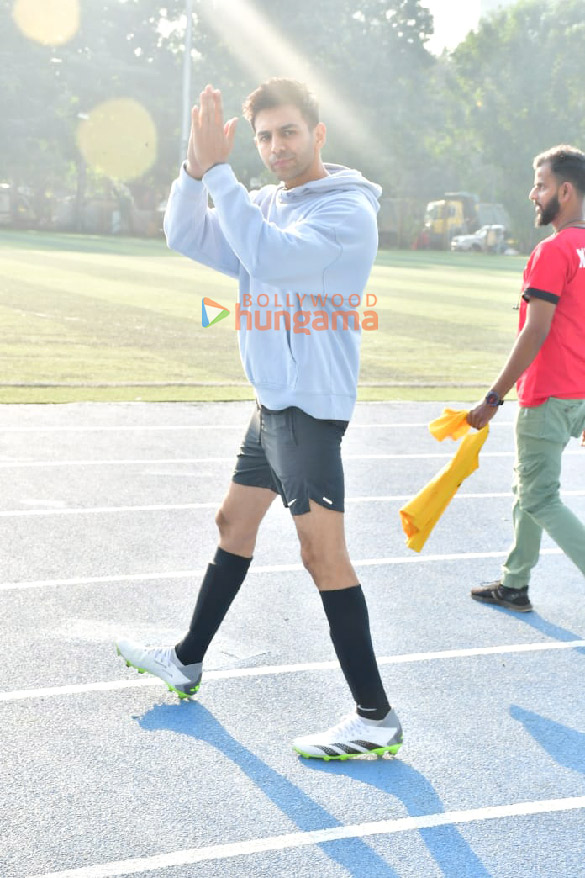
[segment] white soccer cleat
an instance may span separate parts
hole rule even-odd
[[[169,646],[159,647],[149,646],[120,639],[116,644],[117,653],[125,660],[127,666],[135,668],[140,673],[147,672],[162,679],[170,690],[175,692],[181,698],[188,698],[196,694],[199,688],[202,674],[202,663],[186,665],[182,664],[177,657],[174,647]]]
[[[395,755],[403,744],[403,733],[401,725],[395,712],[391,710],[383,720],[374,720],[366,719],[355,713],[343,718],[337,725],[324,732],[297,738],[293,742],[293,749],[301,755],[308,758],[319,758],[328,761],[333,759],[340,760],[366,755],[376,755],[381,756],[387,753]]]

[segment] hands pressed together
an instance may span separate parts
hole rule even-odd
[[[227,161],[233,147],[237,122],[237,118],[233,118],[224,123],[222,98],[220,90],[214,88],[210,84],[200,93],[199,104],[192,108],[192,124],[187,153],[186,168],[188,174],[195,178],[200,178],[213,166]]]

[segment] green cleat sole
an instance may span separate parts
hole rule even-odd
[[[337,756],[310,754],[306,753],[295,747],[292,748],[300,755],[305,758],[312,759],[310,758],[319,759],[325,761],[344,761],[350,759],[362,758],[372,756],[382,757],[388,754],[395,756],[401,748],[402,744],[391,745],[393,746],[377,748],[366,753],[352,754],[344,754]]]
[[[184,692],[175,688],[173,685],[161,680],[167,686],[168,690],[174,693],[182,700],[187,700],[196,695],[200,687],[200,684],[193,688],[190,693]],[[116,646],[116,653],[123,658],[127,667],[135,670],[140,674],[148,673],[153,676],[157,677],[157,675],[143,668],[136,666],[126,659],[122,655],[118,647]]]

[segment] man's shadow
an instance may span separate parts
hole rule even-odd
[[[528,613],[522,613],[495,605],[485,605],[488,610],[512,616],[517,620],[523,622],[546,636],[561,642],[569,642],[577,640],[585,640],[585,636],[577,634],[553,623],[542,617],[539,613],[534,610]],[[585,647],[575,647],[574,651],[585,655]]]
[[[302,832],[343,826],[343,824],[289,780],[273,769],[228,733],[206,708],[195,702],[186,702],[179,705],[161,705],[153,707],[139,719],[140,727],[147,731],[171,730],[212,746],[233,762]],[[389,795],[388,809],[378,815],[379,819],[390,819],[393,802],[401,801],[410,816],[417,817],[443,812],[444,808],[437,793],[423,775],[399,760],[382,759],[324,763],[319,760],[307,760],[302,763],[309,769],[347,776],[358,782],[368,784]],[[492,878],[489,873],[455,827],[446,826],[418,830],[433,858],[448,878]],[[400,878],[399,874],[363,840],[355,838],[319,843],[321,850],[334,861],[346,869],[353,878]]]
[[[512,718],[520,722],[528,733],[550,756],[555,762],[564,767],[585,775],[585,734],[513,704],[509,711]]]
[[[387,770],[388,763],[383,759],[374,763],[357,760],[324,764],[319,760],[309,760],[306,765],[308,769],[347,776],[358,782],[372,786],[401,801],[411,817],[422,817],[444,812],[443,803],[433,787],[424,776],[409,765],[399,760],[394,761],[391,772]],[[446,878],[491,878],[491,875],[454,825],[418,829],[418,833]]]
[[[227,759],[231,760],[282,812],[290,820],[303,832],[339,827],[344,825],[294,784],[269,766],[232,736],[226,730],[202,704],[195,702],[184,702],[178,705],[158,705],[147,711],[138,721],[142,729],[151,732],[164,730],[186,735],[200,743],[204,743],[216,749]],[[345,869],[352,878],[401,878],[364,840],[356,838],[323,842],[318,845],[325,854]],[[391,778],[398,763],[385,762],[389,789],[392,783]],[[388,818],[390,814],[386,813],[380,817]],[[369,761],[370,768],[375,766]]]

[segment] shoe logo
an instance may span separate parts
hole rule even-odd
[[[207,329],[222,320],[229,315],[230,311],[220,304],[209,298],[205,297],[202,300],[202,326]],[[206,307],[219,310],[218,314],[210,320]]]

